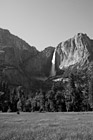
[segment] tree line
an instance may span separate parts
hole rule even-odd
[[[46,90],[47,89],[42,89],[42,88],[34,92],[36,93],[32,94],[32,90],[30,94],[26,94],[25,90],[20,86],[10,89],[8,82],[2,81],[0,84],[0,110],[3,112],[14,112],[18,111],[31,112],[37,111],[42,112],[48,111],[49,112],[54,112],[77,111],[92,111],[93,109],[93,66],[92,62],[90,66],[84,69],[76,69],[72,71],[71,70],[68,74],[64,73],[63,78],[61,81],[53,82],[51,88]]]

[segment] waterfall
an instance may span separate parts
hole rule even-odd
[[[53,54],[52,61],[51,71],[50,76],[55,76],[56,75],[55,64],[55,59],[56,49],[55,49]]]

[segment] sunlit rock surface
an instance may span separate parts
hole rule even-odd
[[[93,44],[91,39],[90,41],[90,38],[85,34],[79,33],[72,38],[59,44],[56,49],[56,67],[60,69],[66,68],[70,66],[72,66],[78,64],[81,66],[93,59]]]
[[[3,29],[0,29],[0,80],[1,78],[2,77],[8,80],[9,84],[17,85],[21,85],[28,88],[31,87],[33,87],[35,84],[37,87],[40,82],[41,81],[45,81],[47,78],[52,77],[58,76],[58,70],[59,72],[61,71],[65,68],[73,67],[77,65],[77,67],[80,67],[86,65],[92,61],[93,59],[93,40],[92,40],[85,34],[79,33],[72,38],[59,44],[56,48],[56,45],[55,48],[50,46],[46,48],[42,51],[41,52],[36,49],[35,47],[31,46],[23,40],[16,36],[12,34],[7,30]],[[36,82],[36,81],[39,81],[37,85]]]

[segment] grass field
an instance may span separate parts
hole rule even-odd
[[[60,113],[62,112],[56,113],[40,113],[34,112],[36,113],[22,113],[19,115],[15,113],[0,113],[0,140],[93,140],[93,114],[92,112],[84,113],[74,113],[76,112],[70,113]]]

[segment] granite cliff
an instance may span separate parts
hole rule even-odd
[[[82,33],[78,33],[78,34],[73,37],[74,38],[69,39],[66,41],[60,43],[55,49],[55,69],[56,71],[64,69],[71,67],[77,66],[77,68],[82,67],[86,65],[93,60],[93,40],[90,39],[87,35]]]
[[[12,34],[7,30],[3,29],[0,29],[0,79],[7,79],[10,84],[13,85],[21,85],[27,88],[33,86],[33,82],[35,84],[36,82],[34,81],[43,81],[49,77],[51,77],[57,75],[58,75],[59,70],[60,72],[64,69],[68,69],[66,68],[72,67],[72,68],[76,66],[77,68],[85,66],[90,63],[93,59],[93,40],[90,39],[86,34],[80,33],[79,33],[72,38],[60,43],[57,47],[50,47],[52,46],[46,48],[42,51],[41,52],[36,49],[35,47],[31,46],[28,44],[23,40],[16,36]]]

